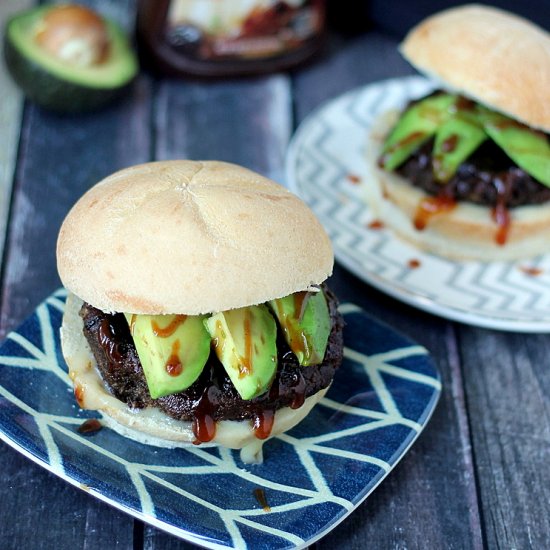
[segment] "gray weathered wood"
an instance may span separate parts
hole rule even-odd
[[[347,91],[364,85],[368,83],[410,74],[414,74],[414,70],[401,57],[396,50],[397,42],[393,39],[379,33],[374,32],[351,39],[342,39],[331,42],[321,61],[297,73],[293,83],[293,95],[295,103],[296,124],[300,123],[304,118],[323,103]]]
[[[481,548],[482,535],[477,505],[477,496],[469,440],[467,416],[460,376],[460,365],[454,342],[454,332],[450,323],[404,305],[369,288],[344,270],[337,269],[333,284],[340,298],[353,301],[428,348],[436,359],[442,371],[444,390],[441,401],[428,428],[411,452],[381,486],[347,521],[318,543],[318,548],[346,547],[359,549],[371,544],[373,548],[422,547],[434,548],[450,546],[458,548]],[[330,52],[322,62],[296,75],[294,91],[298,123],[322,103],[350,89],[372,82],[412,72],[396,51],[397,42],[374,33],[353,39],[346,47]]]
[[[145,78],[136,82],[131,94],[118,103],[99,112],[75,116],[57,115],[32,106],[27,110],[20,148],[20,155],[16,175],[11,224],[7,250],[2,299],[3,305],[0,320],[0,332],[4,334],[28,315],[45,296],[60,285],[56,270],[55,245],[60,225],[69,208],[85,190],[115,170],[147,160],[149,155],[148,104],[149,83]]]
[[[0,332],[4,334],[23,320],[41,300],[60,285],[56,270],[55,245],[60,224],[71,205],[91,186],[113,171],[135,163],[148,161],[149,155],[149,81],[144,77],[136,83],[129,96],[120,103],[96,113],[69,117],[49,113],[33,106],[27,108],[24,120],[16,178],[9,237],[6,246],[6,260],[2,289],[2,310],[0,318]],[[0,488],[10,498],[0,499],[0,518],[13,526],[13,531],[0,530],[0,548],[10,548],[13,541],[20,542],[14,547],[31,548],[81,548],[84,539],[89,548],[132,547],[134,522],[130,517],[119,513],[50,475],[4,445],[0,445]],[[14,478],[12,467],[21,474]],[[64,528],[68,517],[72,526]]]
[[[223,82],[214,84],[174,80],[161,82],[155,104],[155,157],[160,160],[182,158],[207,160],[212,159],[237,163],[282,182],[284,155],[290,137],[292,118],[290,87],[290,80],[287,76],[276,75],[263,78]],[[156,529],[145,526],[145,546],[147,550],[191,547],[187,543],[171,538]]]
[[[476,468],[488,545],[492,548],[550,548],[550,543],[550,403],[550,335],[505,334],[495,331],[461,327],[459,332]]]
[[[2,444],[0,448],[0,484],[3,496],[0,502],[0,516],[2,520],[2,528],[0,532],[0,548],[7,550],[23,549],[46,550],[65,548],[132,548],[133,532],[133,522],[123,513],[109,507],[63,481],[28,460],[15,451]]]
[[[240,164],[282,182],[284,156],[291,132],[291,106],[290,83],[288,76],[276,75],[264,78],[220,82],[213,84],[171,80],[163,81],[160,85],[156,103],[155,130],[157,159],[188,158],[198,160],[221,160]]]
[[[0,70],[0,93],[1,97],[0,106],[0,153],[0,255],[2,258],[4,247],[4,238],[6,233],[11,196],[13,179],[20,133],[20,124],[23,101],[22,94],[5,70]],[[4,28],[8,19],[18,11],[33,5],[30,0],[18,2],[0,3],[0,28]],[[3,59],[3,42],[0,46],[0,59]]]
[[[458,352],[456,348],[453,325],[441,319],[406,306],[362,284],[352,275],[337,266],[332,284],[341,300],[355,302],[368,312],[429,349],[439,366],[443,380],[443,393],[437,408],[425,431],[399,465],[364,503],[345,521],[316,545],[318,549],[343,548],[358,550],[368,547],[380,548],[482,548],[482,535],[469,439],[468,421],[464,399]]]
[[[337,265],[331,284],[342,300],[354,302],[431,350],[443,373],[444,393],[430,424],[410,452],[366,502],[330,534],[314,545],[318,549],[346,548],[550,548],[550,480],[547,464],[550,457],[549,373],[550,336],[509,334],[458,325],[416,310],[381,294]],[[15,160],[19,113],[9,108],[14,94],[0,106],[2,144],[0,190],[0,238],[12,180],[14,189],[1,290],[0,335],[16,325],[58,284],[54,251],[58,228],[68,208],[90,185],[118,168],[155,158],[213,158],[237,162],[283,182],[284,154],[292,129],[320,104],[348,90],[373,81],[414,72],[397,54],[395,41],[373,31],[357,38],[333,40],[323,60],[294,74],[210,84],[161,79],[153,82],[144,74],[124,101],[94,114],[71,117],[53,115],[31,106],[26,107],[14,179],[10,174]],[[191,545],[142,524],[64,483],[5,445],[0,445],[0,519],[0,548],[82,548],[189,549]],[[101,8],[130,28],[133,1],[89,0],[88,4]],[[14,3],[0,4],[0,18],[14,7]],[[0,85],[3,95],[5,74],[0,71]]]

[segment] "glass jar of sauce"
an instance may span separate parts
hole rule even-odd
[[[139,50],[145,65],[154,70],[173,75],[208,77],[222,77],[251,75],[288,69],[308,60],[318,51],[322,44],[325,26],[325,0],[140,0],[138,4],[137,21],[137,35]]]

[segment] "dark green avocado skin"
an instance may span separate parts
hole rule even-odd
[[[32,59],[24,58],[7,37],[7,33],[4,33],[4,54],[6,65],[13,79],[22,90],[28,99],[49,110],[66,113],[76,113],[94,110],[103,106],[124,94],[132,84],[130,83],[118,88],[91,88],[65,80],[51,74]]]

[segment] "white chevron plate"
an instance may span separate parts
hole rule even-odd
[[[176,449],[155,448],[127,439],[105,427],[89,436],[79,433],[78,427],[96,414],[78,409],[60,350],[59,331],[66,293],[62,290],[49,297],[17,331],[11,333],[0,349],[0,439],[63,479],[102,500],[176,536],[205,547],[274,550],[306,547],[337,525],[371,493],[400,460],[424,428],[438,400],[441,387],[439,375],[426,349],[409,341],[349,303],[340,307],[345,320],[345,358],[327,395],[298,427],[265,443],[263,465],[243,465],[238,451],[201,446]]]
[[[422,77],[404,77],[372,84],[349,92],[329,102],[315,111],[301,124],[293,138],[286,159],[287,185],[310,205],[331,237],[337,260],[360,278],[397,299],[440,316],[474,325],[505,330],[531,332],[550,332],[550,254],[526,261],[489,263],[471,262],[454,262],[425,253],[396,238],[389,229],[373,227],[374,218],[365,201],[365,192],[361,183],[368,180],[370,171],[365,160],[365,148],[372,123],[381,112],[401,107],[411,99],[421,97],[435,88],[434,83]]]

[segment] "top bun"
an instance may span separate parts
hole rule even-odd
[[[541,28],[522,18],[492,7],[477,5],[468,5],[441,12],[426,19],[410,31],[401,45],[401,52],[408,61],[420,71],[441,81],[464,95],[504,113],[534,128],[550,132],[550,102],[547,97],[550,86],[550,35]]]
[[[193,315],[227,310],[256,304],[297,292],[324,281],[332,273],[333,255],[329,239],[319,222],[303,202],[283,187],[245,168],[224,162],[167,161],[139,165],[115,173],[94,186],[74,205],[62,225],[57,244],[58,269],[63,284],[81,299],[104,311],[150,314],[179,313]]]

